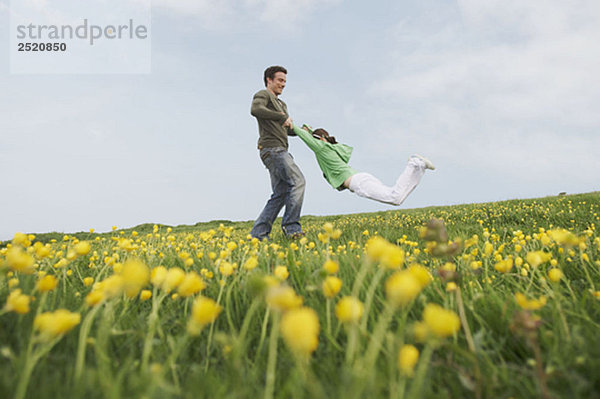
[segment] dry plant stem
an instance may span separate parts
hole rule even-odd
[[[527,339],[529,344],[533,349],[536,362],[536,372],[538,380],[540,386],[541,396],[542,399],[550,399],[551,397],[548,390],[547,385],[546,379],[547,375],[543,369],[541,351],[537,338],[534,336]]]
[[[456,296],[459,313],[459,315],[468,345],[469,349],[474,355],[475,376],[477,381],[475,395],[477,399],[481,398],[481,393],[482,377],[477,356],[476,350],[473,339],[471,331],[467,320],[461,293],[460,287],[458,287],[456,291]]]

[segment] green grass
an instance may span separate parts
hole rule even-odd
[[[277,222],[269,243],[255,243],[247,238],[252,222],[215,221],[188,226],[156,226],[148,224],[109,233],[39,234],[31,241],[50,245],[52,254],[36,261],[36,274],[13,272],[5,258],[10,242],[2,242],[0,255],[0,307],[15,288],[35,297],[27,314],[0,310],[0,391],[4,397],[14,397],[32,353],[52,344],[40,340],[32,325],[36,314],[63,308],[81,314],[81,323],[54,342],[51,350],[37,361],[27,385],[26,397],[124,397],[173,398],[222,397],[265,397],[269,356],[275,361],[274,397],[402,397],[449,398],[600,397],[600,234],[600,193],[556,197],[324,217],[305,216],[301,221],[307,235],[305,241],[290,241],[280,233]],[[149,283],[144,288],[154,292],[153,298],[145,302],[121,294],[94,307],[86,305],[85,299],[93,287],[84,285],[83,278],[93,277],[96,283],[112,275],[114,265],[137,257],[152,269],[160,265],[200,273],[207,284],[201,295],[219,302],[223,310],[213,325],[206,326],[198,336],[188,336],[187,327],[194,299],[168,296],[158,305],[161,290]],[[264,277],[280,265],[288,267],[289,275],[286,282],[320,318],[319,344],[308,360],[297,359],[281,337],[271,340],[275,313],[264,301]],[[393,310],[389,320],[384,320],[388,302],[384,283],[395,271],[383,270],[365,254],[365,243],[377,234],[406,252],[405,267],[413,263],[424,265],[434,278],[411,303]],[[413,330],[428,303],[435,303],[460,315],[459,300],[465,304],[459,331],[450,337],[419,342]],[[462,242],[463,246],[455,256],[433,257],[426,249],[429,245],[418,233],[430,219],[442,219],[451,241]],[[351,294],[355,285],[359,300],[371,303],[362,327],[342,324],[333,312],[340,298]],[[328,303],[320,287],[326,274],[321,267],[328,258],[340,264],[341,292]],[[521,310],[514,297],[517,291],[531,299],[545,297],[548,301],[541,309],[520,313],[530,321],[539,317],[539,325],[527,331],[514,325]],[[421,355],[412,378],[398,372],[398,351],[403,344],[415,344]],[[545,238],[545,231],[563,227],[578,237],[578,245],[569,247]],[[71,259],[65,268],[53,267],[81,240],[92,243],[92,252]],[[45,294],[35,291],[38,270],[58,277],[57,289]],[[222,260],[239,265],[231,276],[221,276],[216,260],[231,241],[237,248],[224,253]],[[437,271],[447,263],[455,264],[457,291],[447,291],[448,283]],[[527,266],[527,253],[540,250],[551,255],[552,260],[535,267]],[[327,221],[342,232],[338,239],[318,240]],[[516,265],[505,275],[494,268],[498,260],[511,258]],[[551,282],[546,273],[552,268],[559,268],[565,276],[560,282]],[[241,266],[255,252],[259,266],[250,272]],[[142,361],[145,342],[150,342],[149,365],[146,369]],[[156,331],[152,332],[149,321],[153,306],[158,315]],[[77,353],[86,355],[80,371],[76,370]],[[472,246],[463,245],[476,234],[479,240]],[[486,241],[493,245],[491,255],[484,254]],[[186,267],[184,251],[194,260]],[[129,238],[133,247],[118,246]],[[471,262],[481,262],[481,267],[473,270]],[[366,276],[360,285],[356,283],[359,274]],[[90,330],[86,335],[83,327],[86,320]],[[376,354],[371,364],[369,350]]]

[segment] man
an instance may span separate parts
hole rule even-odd
[[[251,232],[251,236],[260,239],[268,239],[273,223],[281,209],[285,206],[285,210],[282,221],[283,232],[289,237],[296,238],[304,235],[299,222],[305,187],[305,180],[303,175],[288,151],[288,135],[294,135],[292,128],[292,121],[288,114],[286,103],[278,98],[285,86],[287,70],[280,66],[271,66],[265,70],[264,77],[265,89],[258,92],[254,95],[251,108],[251,114],[257,119],[259,133],[258,148],[260,152],[260,158],[270,174],[272,193],[263,210],[255,222]]]

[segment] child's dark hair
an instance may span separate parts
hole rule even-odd
[[[313,130],[313,136],[316,136],[324,138],[325,140],[331,144],[337,144],[337,142],[334,136],[330,136],[326,130],[321,128],[320,128]]]

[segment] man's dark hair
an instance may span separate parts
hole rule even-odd
[[[329,134],[325,129],[321,128],[318,128],[313,131],[313,136],[316,136],[324,138],[325,140],[331,144],[337,144],[335,137],[329,135]]]
[[[266,87],[267,85],[267,78],[273,80],[276,73],[278,72],[282,72],[287,75],[287,71],[284,67],[280,66],[269,66],[264,72],[264,83]]]

